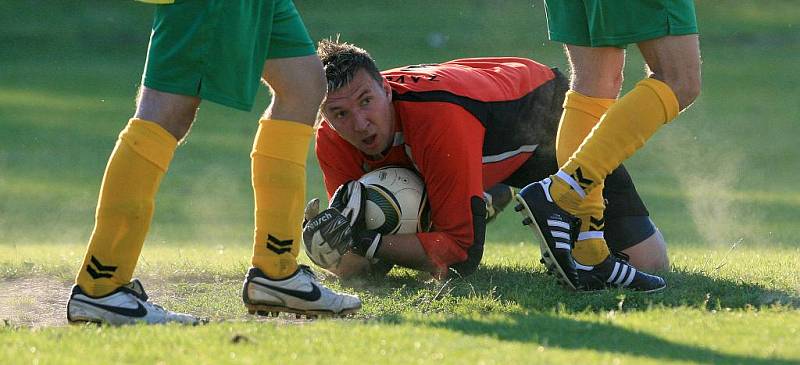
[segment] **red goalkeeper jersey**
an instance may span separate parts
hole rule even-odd
[[[552,92],[545,97],[537,90],[555,78],[555,72],[548,67],[528,59],[506,57],[460,59],[438,64],[413,65],[381,72],[393,91],[392,100],[397,118],[394,142],[382,160],[371,160],[342,138],[324,121],[316,136],[316,153],[321,166],[329,198],[341,184],[361,177],[364,173],[383,166],[398,165],[416,169],[424,179],[430,201],[433,232],[417,233],[424,249],[433,262],[443,268],[467,260],[467,252],[474,242],[479,241],[482,249],[484,229],[482,220],[478,230],[473,218],[472,197],[482,198],[484,189],[506,179],[524,163],[544,141],[541,136],[548,135],[551,143],[554,133],[538,133],[529,126],[537,124],[538,114],[551,110],[553,102]]]

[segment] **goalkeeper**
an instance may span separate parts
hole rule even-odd
[[[370,271],[384,275],[394,264],[428,272],[439,278],[456,273],[462,277],[475,271],[482,257],[487,213],[483,191],[499,183],[521,187],[556,172],[555,139],[565,94],[569,87],[568,80],[557,70],[528,59],[507,57],[462,59],[436,64],[413,65],[379,72],[372,57],[364,50],[348,43],[321,41],[317,49],[326,71],[328,94],[321,107],[323,119],[316,136],[316,152],[323,174],[325,186],[337,219],[330,219],[331,209],[318,215],[312,202],[307,209],[304,239],[309,256],[318,263],[329,261],[327,269],[340,276],[358,275]],[[382,235],[363,229],[363,213],[339,216],[337,212],[356,211],[361,199],[358,178],[367,172],[388,165],[402,166],[417,170],[424,179],[430,202],[433,231],[414,234]],[[624,167],[620,167],[607,179],[604,194],[607,201],[605,231],[611,250],[629,256],[632,263],[648,270],[662,270],[668,267],[664,239],[649,218],[647,210]]]

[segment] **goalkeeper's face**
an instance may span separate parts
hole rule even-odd
[[[350,83],[336,90],[329,92],[322,106],[322,113],[328,123],[339,135],[358,149],[368,155],[374,157],[379,157],[390,147],[393,140],[395,129],[395,115],[391,100],[391,90],[387,83],[379,83],[364,70],[360,70],[354,76]]]

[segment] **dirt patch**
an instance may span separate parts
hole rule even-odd
[[[43,277],[26,277],[28,278],[0,279],[0,326],[5,325],[35,328],[67,325],[66,314],[66,305],[73,282]],[[248,315],[245,308],[241,305],[241,311],[225,311],[204,316],[203,313],[195,313],[214,322],[261,322],[281,324],[302,324],[314,321],[305,317],[297,318],[291,314],[283,314],[278,317],[265,317]],[[149,296],[159,303],[159,299],[170,298],[174,300],[186,300],[186,293],[180,294],[172,287],[163,282],[149,278],[143,278],[147,285],[146,289]],[[238,287],[241,283],[239,279],[230,281],[230,285]],[[203,312],[202,308],[196,308],[198,312]]]
[[[72,283],[46,278],[19,278],[15,279],[0,279],[0,320],[13,325],[32,327],[57,326],[66,325],[66,304]]]

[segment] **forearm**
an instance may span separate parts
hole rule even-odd
[[[430,273],[436,277],[440,276],[444,273],[444,269],[439,268],[432,262],[423,248],[421,242],[415,234],[404,234],[400,235],[390,235],[382,237],[380,248],[376,251],[375,258],[401,266]],[[362,256],[352,252],[343,256],[339,264],[334,267],[328,268],[330,272],[342,278],[348,278],[363,275],[367,273],[370,267],[369,260]]]
[[[398,235],[388,235],[383,237],[381,245],[375,255],[378,259],[383,259],[401,266],[428,272],[434,272],[438,269],[434,263],[429,258],[416,234],[402,234]]]

